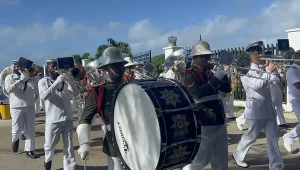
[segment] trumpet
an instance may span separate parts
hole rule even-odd
[[[33,88],[38,88],[38,85],[32,80],[29,78],[37,76],[39,72],[39,67],[35,64],[33,64],[30,69],[23,68],[22,67],[20,71],[19,69],[19,72],[25,75],[28,79],[28,81]]]

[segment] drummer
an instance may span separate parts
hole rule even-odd
[[[78,153],[83,160],[88,158],[90,151],[90,136],[92,120],[94,116],[98,113],[100,113],[102,119],[106,125],[106,130],[104,139],[103,144],[103,152],[107,155],[108,159],[108,170],[123,170],[119,159],[113,146],[111,127],[110,125],[111,119],[110,120],[111,103],[114,91],[118,88],[122,81],[122,78],[125,70],[124,65],[128,63],[124,58],[122,52],[119,48],[113,47],[108,47],[103,53],[103,61],[99,68],[107,71],[108,75],[107,82],[93,87],[88,91],[87,97],[86,104],[81,118],[79,122],[80,123],[76,130],[78,135],[80,147],[78,150]]]

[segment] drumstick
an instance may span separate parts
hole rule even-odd
[[[86,157],[84,160],[84,170],[86,170]]]

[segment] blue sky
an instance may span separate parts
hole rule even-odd
[[[273,42],[275,37],[286,38],[284,30],[299,26],[299,21],[287,23],[277,26],[284,19],[277,16],[292,16],[291,21],[300,15],[294,7],[299,1],[295,0],[203,0],[188,0],[184,1],[176,0],[154,0],[150,1],[142,0],[73,0],[0,0],[0,66],[1,70],[10,64],[11,59],[17,59],[21,56],[31,59],[39,64],[43,64],[46,58],[53,58],[88,52],[93,55],[100,44],[106,43],[106,39],[110,37],[114,39],[129,42],[132,46],[133,52],[137,53],[150,50],[155,54],[163,53],[162,48],[168,45],[167,37],[173,34],[178,37],[178,45],[187,46],[198,40],[199,34],[211,44],[212,48],[228,48],[245,45],[253,40],[262,39],[268,42]],[[280,8],[291,9],[282,13],[277,12]]]

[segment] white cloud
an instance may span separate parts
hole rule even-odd
[[[89,25],[77,23],[72,23],[61,17],[55,19],[52,23],[48,24],[35,23],[25,26],[18,27],[10,26],[0,26],[0,70],[9,65],[12,59],[17,59],[21,56],[28,58],[39,64],[43,64],[46,58],[64,56],[80,53],[81,54],[84,49],[83,48],[89,46],[86,44],[91,44],[90,41],[98,39],[105,37],[110,33],[122,25],[117,22],[111,22],[104,26],[99,28]],[[96,50],[96,46],[94,51],[89,51],[92,53]]]
[[[79,36],[87,36],[91,37],[99,35],[101,32],[101,30],[97,30],[96,28],[84,25],[78,24],[71,24],[67,22],[64,18],[58,18],[50,25],[45,25],[37,23],[23,27],[0,27],[0,38],[4,39],[8,39],[9,44],[15,46],[33,43],[39,43],[57,40],[65,40],[72,39]]]
[[[233,18],[222,15],[217,15],[212,19],[208,19],[201,24],[197,25],[190,25],[181,30],[165,30],[151,23],[149,19],[142,20],[136,23],[129,29],[128,36],[128,40],[132,47],[134,52],[136,53],[148,50],[156,50],[160,53],[163,53],[162,48],[168,45],[168,41],[167,38],[173,34],[177,37],[177,45],[185,47],[194,44],[199,38],[200,33],[203,39],[209,42],[213,49],[225,48],[242,47],[255,40],[262,40],[268,43],[274,43],[279,38],[287,38],[286,29],[291,29],[296,27],[300,27],[300,12],[299,8],[300,4],[300,0],[275,0],[270,6],[266,8],[254,17],[250,18],[245,18],[237,17]]]

